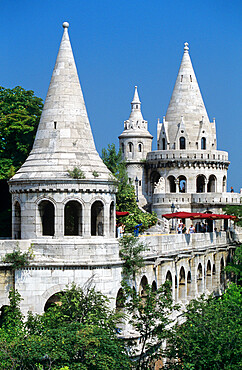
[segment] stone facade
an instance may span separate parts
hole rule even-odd
[[[127,162],[127,171],[132,182],[138,177],[139,183],[140,205],[156,212],[159,218],[166,213],[170,213],[172,203],[178,211],[196,212],[213,211],[218,213],[222,212],[222,207],[228,204],[240,204],[240,195],[227,193],[227,172],[229,164],[228,153],[217,149],[215,118],[210,122],[202,97],[189,55],[188,43],[185,43],[183,57],[169,105],[162,122],[158,120],[157,129],[157,150],[150,151],[152,138],[145,125],[145,135],[141,136],[142,128],[131,124],[124,123],[124,131],[119,137],[123,157]],[[142,142],[141,153],[137,153],[138,142]],[[138,92],[136,87],[135,94]],[[133,111],[133,103],[131,115]]]
[[[24,315],[30,310],[41,314],[63,289],[72,282],[83,285],[91,278],[97,289],[112,299],[110,304],[115,307],[116,299],[120,292],[122,275],[122,262],[119,256],[119,244],[115,236],[115,218],[116,186],[113,177],[100,158],[95,147],[68,35],[68,23],[64,22],[63,36],[32,151],[24,164],[9,182],[13,208],[13,227],[12,240],[0,240],[0,258],[18,248],[23,252],[33,250],[33,259],[28,267],[14,271],[7,265],[0,261],[0,307],[8,304],[8,293],[11,286],[15,286],[23,298],[21,306]],[[192,144],[185,149],[173,148],[179,141],[175,129],[179,115],[175,112],[175,96],[182,88],[177,81],[166,119],[160,127],[158,145],[169,138],[169,148],[151,152],[152,137],[141,112],[141,104],[136,86],[129,119],[124,124],[124,131],[119,138],[123,156],[129,161],[127,166],[130,182],[138,178],[140,205],[150,204],[159,215],[168,210],[172,201],[184,210],[209,208],[214,210],[224,204],[237,204],[238,198],[236,194],[229,194],[225,192],[228,161],[227,153],[216,150],[215,125],[208,122],[194,74],[190,71],[191,65],[186,45],[183,67],[179,75],[186,88],[193,80],[194,88],[193,96],[200,108],[192,108],[196,121],[197,132],[190,135],[187,125],[186,141],[193,140],[204,127],[209,150],[198,148]],[[149,249],[144,255],[145,265],[136,277],[137,290],[141,291],[146,282],[157,288],[167,280],[171,280],[173,299],[185,304],[191,297],[214,291],[221,293],[225,282],[224,267],[233,253],[233,242],[224,231],[189,235],[142,235],[141,240],[147,243]],[[209,181],[202,184],[211,191],[196,192],[196,177],[201,174]],[[180,176],[186,176],[185,192],[178,192]],[[186,114],[178,126],[179,130],[185,130],[187,119]],[[191,73],[192,81],[185,75],[185,69]],[[179,97],[179,109],[185,105]],[[216,175],[216,181],[210,181],[211,175]],[[175,178],[171,188],[170,175]]]

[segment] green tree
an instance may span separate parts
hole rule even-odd
[[[242,285],[242,245],[238,245],[236,249],[233,257],[232,262],[228,263],[229,264],[225,267],[225,271],[231,274],[232,275],[231,277],[233,281],[234,279],[236,283]]]
[[[18,300],[13,301],[10,295],[10,305],[4,316],[3,324],[0,330],[0,369],[40,369],[44,370],[49,369],[76,369],[89,370],[130,369],[130,361],[121,339],[117,338],[116,331],[118,316],[110,308],[110,301],[104,296],[89,285],[82,289],[73,284],[60,295],[60,304],[55,304],[42,315],[29,314],[26,322],[24,322],[19,309],[20,296],[17,296]],[[12,329],[14,321],[19,322],[17,331]]]
[[[116,205],[117,211],[126,211],[130,212],[130,215],[123,217],[122,220],[126,227],[125,231],[132,232],[137,224],[142,224],[141,230],[147,229],[153,225],[157,222],[157,218],[155,214],[151,213],[143,212],[138,206],[136,199],[135,189],[133,185],[129,183],[129,181],[126,169],[126,163],[122,159],[122,155],[120,151],[118,152],[116,151],[115,144],[109,144],[107,149],[102,149],[102,158],[105,164],[117,179],[118,191],[116,197]]]
[[[170,360],[166,365],[166,369],[186,369],[201,370],[214,369],[239,370],[242,366],[242,332],[241,328],[242,314],[241,306],[242,302],[242,288],[232,283],[222,297],[218,298],[210,297],[207,300],[202,297],[196,300],[191,301],[183,315],[185,322],[180,325],[176,324],[170,332],[166,356]]]
[[[242,205],[229,205],[223,208],[223,209],[225,213],[229,215],[233,215],[237,217],[237,221],[236,219],[235,222],[238,226],[242,227]]]
[[[0,87],[0,179],[9,179],[14,173],[24,162],[31,149],[43,106],[42,99],[35,96],[33,91],[29,90],[25,90],[21,87],[18,86],[12,89]]]

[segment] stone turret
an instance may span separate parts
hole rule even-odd
[[[124,129],[122,133],[119,137],[119,143],[123,158],[127,163],[127,171],[130,182],[134,184],[135,179],[138,180],[139,204],[141,205],[146,204],[146,199],[145,201],[144,195],[146,191],[144,169],[147,153],[151,151],[152,146],[152,142],[153,136],[149,133],[148,128],[148,124],[146,120],[144,120],[141,110],[141,102],[139,98],[137,86],[135,86],[135,90],[133,99],[131,103],[131,112],[128,120],[124,122]]]
[[[189,150],[198,150],[203,149],[204,145],[210,150],[216,150],[216,141],[215,120],[211,123],[208,116],[194,71],[190,57],[188,43],[185,43],[184,48],[184,52],[177,78],[166,114],[165,121],[167,123],[169,140],[170,140],[169,149],[179,150],[181,145],[185,144],[185,148]],[[158,147],[163,148],[164,139],[166,140],[167,134],[158,125]]]
[[[61,238],[68,235],[73,236],[109,236],[114,237],[115,215],[115,188],[113,179],[111,174],[99,156],[96,150],[76,67],[68,34],[69,23],[63,22],[64,31],[55,65],[33,147],[33,148],[25,162],[9,182],[13,206],[13,238],[24,238],[55,237]]]

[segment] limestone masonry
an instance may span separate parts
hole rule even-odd
[[[58,300],[58,294],[71,282],[82,285],[91,277],[98,289],[111,298],[115,308],[117,297],[121,294],[122,262],[119,257],[119,246],[116,237],[116,181],[100,158],[96,150],[68,34],[69,23],[63,22],[64,31],[33,147],[26,161],[9,182],[9,186],[12,197],[12,240],[0,240],[0,254],[1,258],[19,247],[22,251],[33,250],[34,258],[28,267],[13,272],[7,264],[0,263],[0,308],[8,304],[8,294],[10,287],[14,285],[23,298],[21,307],[25,315],[28,310],[40,313],[47,309],[50,304]],[[129,118],[124,123],[124,129],[119,138],[121,151],[127,162],[127,169],[130,182],[138,181],[139,205],[146,211],[155,211],[160,219],[164,213],[171,212],[171,206],[180,211],[210,211],[221,212],[225,204],[240,204],[240,194],[227,192],[228,153],[217,150],[215,119],[210,123],[190,58],[188,44],[185,42],[184,53],[171,99],[165,117],[157,125],[157,150],[152,151],[153,136],[149,133],[147,121],[143,118],[138,90],[136,85]],[[159,220],[156,231],[151,231],[140,237],[151,247],[145,255],[145,265],[136,278],[137,287],[143,288],[147,282],[156,288],[167,279],[172,282],[173,299],[185,304],[188,300],[201,294],[215,291],[219,294],[224,288],[225,280],[224,267],[230,260],[235,247],[234,242],[240,237],[238,233],[224,231],[224,225],[219,223],[220,231],[185,235],[168,235],[169,223]]]

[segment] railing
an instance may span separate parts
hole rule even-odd
[[[171,160],[175,159],[190,160],[197,160],[204,161],[202,160],[217,161],[228,161],[228,153],[224,151],[216,151],[218,150],[213,151],[199,150],[194,151],[184,150],[156,150],[158,151],[153,151],[147,154],[147,161],[152,160]]]

